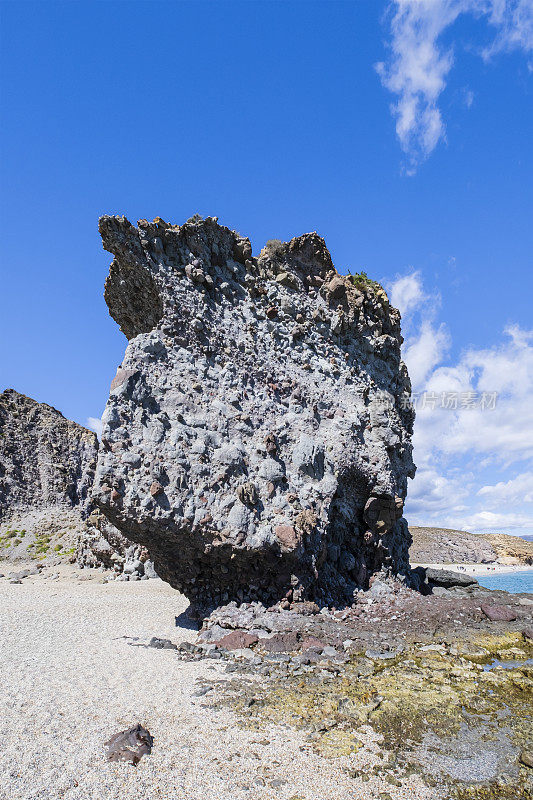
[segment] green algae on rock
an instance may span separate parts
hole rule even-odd
[[[309,740],[316,751],[327,757],[348,756],[362,747],[358,735],[368,726],[382,736],[382,746],[394,755],[395,775],[385,765],[382,772],[398,781],[416,771],[428,785],[436,785],[445,793],[441,796],[463,800],[507,800],[533,797],[532,770],[520,762],[520,755],[531,743],[533,736],[533,669],[525,662],[533,656],[533,645],[516,632],[494,635],[481,633],[472,643],[414,646],[386,662],[375,660],[370,674],[360,675],[361,656],[355,656],[337,675],[324,670],[265,682],[235,683],[223,699],[237,711],[242,724],[256,728],[272,724],[287,724],[309,732]],[[505,658],[507,652],[514,666],[488,668],[496,655]],[[516,660],[516,649],[524,653],[524,661]]]

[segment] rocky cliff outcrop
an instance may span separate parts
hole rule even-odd
[[[89,492],[93,481],[97,455],[97,439],[94,433],[65,418],[57,410],[46,404],[37,402],[11,389],[7,389],[0,396],[0,520],[10,511],[25,508],[36,508],[48,505],[57,505],[68,508],[75,506],[83,507],[87,505]]]
[[[533,542],[526,541],[520,537],[503,534],[476,534],[450,529],[410,526],[410,531],[413,541],[410,551],[411,562],[424,564],[447,563],[511,563],[533,564]]]
[[[497,556],[492,546],[483,536],[458,530],[413,526],[409,526],[413,541],[410,551],[410,558],[412,563],[432,564],[441,563],[490,563],[495,561]]]
[[[104,291],[110,313],[130,341],[109,392],[94,490],[95,502],[112,523],[151,551],[158,574],[193,600],[214,604],[233,599],[349,601],[356,587],[367,587],[374,573],[407,575],[410,537],[402,512],[408,476],[414,475],[411,442],[413,415],[409,407],[410,382],[400,355],[400,313],[390,306],[384,290],[363,276],[339,276],[323,240],[314,232],[283,243],[271,240],[256,259],[248,239],[208,218],[179,226],[141,220],[136,228],[126,218],[103,216],[99,223],[104,246],[114,257]]]
[[[93,507],[90,497],[96,467],[98,440],[93,432],[67,419],[55,408],[27,397],[10,388],[0,394],[0,556],[14,560],[75,557],[82,566],[116,566],[119,573],[128,554],[133,561],[132,544]]]
[[[483,537],[495,551],[497,558],[500,563],[517,563],[533,565],[533,542],[524,540],[521,537],[495,533],[496,534],[486,534]]]

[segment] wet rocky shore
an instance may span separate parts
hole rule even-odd
[[[364,781],[377,773],[392,787],[406,787],[414,773],[433,790],[435,797],[462,800],[514,800],[533,797],[533,713],[532,709],[533,663],[532,596],[485,590],[474,582],[464,586],[432,586],[432,593],[425,596],[394,583],[375,581],[369,592],[361,592],[354,606],[340,610],[320,610],[311,602],[267,609],[258,604],[230,605],[211,614],[194,644],[152,640],[153,647],[177,647],[176,655],[185,660],[215,659],[227,661],[225,670],[233,679],[203,682],[197,693],[212,710],[225,705],[234,711],[239,725],[268,734],[270,724],[284,724],[290,730],[304,731],[310,747],[325,757],[343,759],[347,773]],[[369,734],[378,737],[383,760],[365,767],[365,741]]]

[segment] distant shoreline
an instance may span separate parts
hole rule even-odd
[[[414,568],[419,566],[442,570],[458,572],[460,574],[466,574],[474,576],[484,575],[509,574],[526,571],[533,571],[533,565],[521,564],[509,564],[493,563],[489,564],[473,563],[421,563],[417,562],[410,565]]]

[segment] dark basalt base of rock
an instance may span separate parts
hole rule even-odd
[[[408,476],[414,475],[411,441],[413,415],[409,405],[410,382],[400,355],[400,318],[380,286],[361,277],[338,275],[323,240],[314,232],[284,243],[271,241],[255,259],[249,241],[211,218],[178,226],[141,220],[136,228],[123,217],[101,217],[100,230],[105,248],[115,255],[104,293],[110,312],[130,341],[113,383],[107,404],[93,499],[112,524],[150,550],[158,575],[199,604],[215,606],[230,600],[295,601],[311,598],[326,604],[350,602],[359,587],[367,588],[372,574],[408,576],[410,535],[402,513]]]

